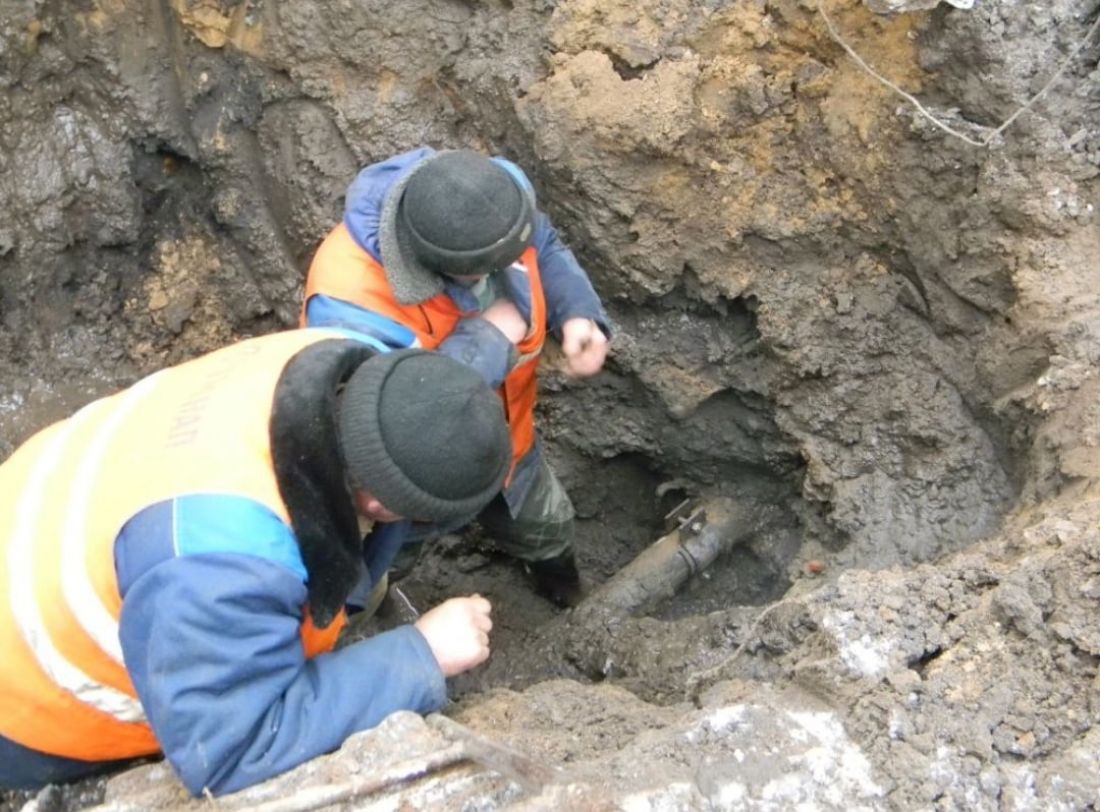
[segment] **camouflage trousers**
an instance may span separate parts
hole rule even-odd
[[[514,517],[503,496],[499,495],[479,514],[478,521],[501,550],[523,561],[540,561],[556,557],[573,548],[574,538],[574,508],[568,494],[542,454],[529,491]]]

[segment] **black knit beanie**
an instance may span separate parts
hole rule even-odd
[[[398,228],[403,229],[417,259],[435,272],[453,275],[486,273],[505,267],[520,256],[532,237],[534,209],[530,199],[507,170],[485,156],[469,150],[455,150],[440,153],[413,171],[404,190],[398,214]]]
[[[339,421],[341,446],[352,485],[371,493],[389,510],[405,518],[443,523],[473,516],[499,492],[511,464],[511,440],[499,398],[477,373],[453,359],[437,353],[413,349],[380,354],[363,363],[348,380],[341,399]]]

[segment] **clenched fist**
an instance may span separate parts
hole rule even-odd
[[[585,318],[573,318],[564,322],[562,329],[562,348],[566,361],[564,372],[571,377],[591,377],[601,370],[608,351],[608,339],[598,325],[593,320]]]
[[[488,635],[492,627],[490,601],[476,594],[468,597],[452,598],[425,613],[414,624],[427,641],[445,677],[455,676],[473,668],[487,660],[490,652]]]

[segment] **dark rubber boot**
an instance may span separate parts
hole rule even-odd
[[[533,579],[536,593],[550,600],[558,606],[563,608],[576,606],[585,597],[573,550],[569,550],[556,557],[540,561],[526,562],[526,569]]]

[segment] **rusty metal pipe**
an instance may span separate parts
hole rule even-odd
[[[682,526],[659,539],[592,593],[577,609],[590,611],[595,610],[620,615],[641,614],[673,596],[685,582],[705,569],[718,557],[750,537],[754,527],[749,511],[728,498],[716,498],[702,504],[689,515]]]

